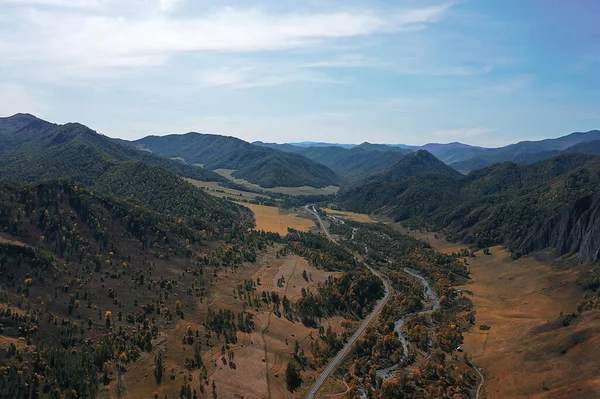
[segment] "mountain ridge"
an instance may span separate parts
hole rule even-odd
[[[219,169],[235,169],[233,176],[259,185],[264,188],[270,188],[280,186],[289,187],[308,186],[320,188],[332,185],[339,185],[339,179],[335,173],[325,166],[314,162],[298,154],[293,154],[255,145],[234,137],[191,132],[182,135],[150,136],[130,142],[129,145],[151,151],[156,154],[171,158],[178,157],[191,164],[202,164],[204,168],[212,170]]]

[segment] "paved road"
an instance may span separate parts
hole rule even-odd
[[[375,270],[368,266],[367,266],[372,273],[377,276],[383,281],[385,293],[384,297],[379,301],[372,312],[367,317],[341,350],[338,353],[335,357],[323,371],[320,376],[315,382],[306,397],[308,399],[314,399],[316,394],[325,381],[339,364],[341,361],[350,350],[358,338],[377,316],[379,312],[386,303],[389,297],[390,290],[387,281]]]
[[[383,281],[385,294],[383,298],[379,300],[373,311],[367,317],[345,345],[330,362],[313,385],[309,393],[307,394],[306,399],[314,399],[318,391],[325,381],[331,374],[345,356],[350,350],[356,341],[366,328],[370,325],[384,305],[387,303],[390,293],[390,288],[385,278],[378,272],[369,266],[367,265],[368,270]],[[313,205],[305,205],[305,209],[316,216],[321,228],[329,239],[334,242],[337,243],[329,233]]]
[[[320,216],[317,212],[314,206],[315,205],[308,204],[304,206],[306,210],[314,215],[317,219],[323,232],[324,232],[329,240],[336,243],[337,245],[337,241],[331,236],[329,232],[325,227]]]

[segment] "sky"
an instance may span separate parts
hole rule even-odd
[[[413,144],[458,141],[480,146],[499,146],[522,140],[553,137],[600,128],[600,0],[294,0],[0,0],[0,117],[25,112],[56,123],[78,121],[105,135],[128,139],[193,131],[235,136],[248,141],[282,142],[319,141],[346,143],[376,142]]]

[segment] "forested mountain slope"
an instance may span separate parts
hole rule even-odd
[[[205,168],[212,170],[219,169],[235,169],[233,176],[267,188],[282,186],[287,187],[309,186],[320,188],[330,185],[339,185],[339,179],[335,173],[327,167],[312,161],[302,155],[287,153],[254,145],[233,137],[195,133],[189,133],[181,135],[150,136],[129,143],[140,149],[148,150],[156,154],[171,158],[179,157],[189,164],[201,164]]]
[[[0,182],[0,284],[0,337],[4,350],[0,351],[2,397],[41,397],[50,392],[57,397],[95,397],[100,388],[116,380],[141,357],[160,356],[154,349],[174,321],[185,318],[203,298],[217,267],[236,267],[242,262],[255,260],[257,251],[265,246],[266,236],[248,230],[252,220],[243,217],[229,218],[208,212],[188,218],[175,217],[115,198],[104,198],[82,188],[71,180],[26,184]],[[189,346],[192,353],[196,351],[195,368],[201,369],[201,346]],[[161,384],[163,370],[158,368],[151,380]]]
[[[341,195],[339,205],[345,209],[361,212],[375,212],[415,226],[427,225],[439,229],[445,229],[450,237],[482,247],[498,244],[505,244],[517,255],[551,246],[561,255],[578,252],[580,261],[587,262],[599,259],[600,249],[597,231],[600,221],[598,210],[598,194],[600,190],[600,157],[581,154],[564,154],[530,165],[521,165],[507,162],[471,172],[467,176],[455,178],[437,173],[411,177],[394,184],[372,182],[353,189]]]
[[[352,183],[384,170],[399,160],[405,155],[411,152],[410,150],[378,144],[365,143],[351,148],[346,148],[338,146],[317,146],[303,147],[286,144],[280,144],[256,142],[255,144],[288,152],[302,155],[314,161],[327,166],[348,182]]]
[[[97,133],[85,126],[77,123],[58,125],[47,122],[27,114],[18,114],[7,118],[0,118],[0,176],[23,181],[33,181],[46,178],[72,178],[89,185],[99,173],[103,173],[120,162],[136,160],[164,168],[181,176],[207,181],[228,182],[225,178],[211,171],[158,156],[126,146],[110,138]]]
[[[113,195],[129,199],[133,203],[147,206],[156,211],[181,216],[217,221],[229,225],[239,219],[243,212],[240,207],[224,200],[220,200],[185,182],[180,176],[198,179],[228,182],[225,178],[208,170],[146,153],[120,144],[79,124],[55,125],[28,115],[18,115],[0,121],[0,176],[18,182],[29,182],[60,178],[72,179],[102,195]]]
[[[428,173],[436,173],[453,177],[459,177],[461,174],[447,165],[425,150],[419,150],[403,157],[397,162],[387,168],[382,172],[371,176],[366,179],[364,183],[395,183],[410,177]]]

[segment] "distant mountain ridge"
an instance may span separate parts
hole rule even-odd
[[[127,144],[169,158],[181,158],[188,164],[201,164],[204,168],[212,170],[219,169],[235,169],[233,176],[259,185],[264,188],[268,188],[280,186],[289,187],[308,186],[320,188],[332,185],[339,185],[339,178],[332,170],[299,154],[294,154],[252,144],[237,138],[233,137],[196,133],[189,133],[181,135],[149,136]]]
[[[301,147],[290,144],[283,144],[255,142],[256,145],[296,154],[302,155],[314,161],[325,165],[342,177],[349,183],[354,183],[371,175],[382,171],[399,160],[410,151],[405,149],[378,144],[363,143],[350,148],[345,148],[338,146],[321,146]]]
[[[565,153],[579,152],[591,154],[600,154],[600,150],[595,147],[590,147],[581,144],[600,140],[600,130],[592,130],[587,132],[577,132],[553,139],[545,139],[536,141],[528,140],[496,148],[486,148],[457,142],[445,143],[430,143],[420,146],[400,144],[367,144],[384,149],[400,148],[411,151],[426,150],[458,171],[465,173],[497,163],[511,161],[523,164],[530,164],[554,156]],[[327,147],[327,143],[319,143],[305,142],[296,144],[292,143],[286,144],[268,144],[272,146],[281,146],[281,150],[292,152],[298,151],[290,147],[301,148],[311,148],[311,144],[320,147]],[[356,148],[362,145],[343,145],[349,148]],[[328,146],[340,146],[335,143]]]

